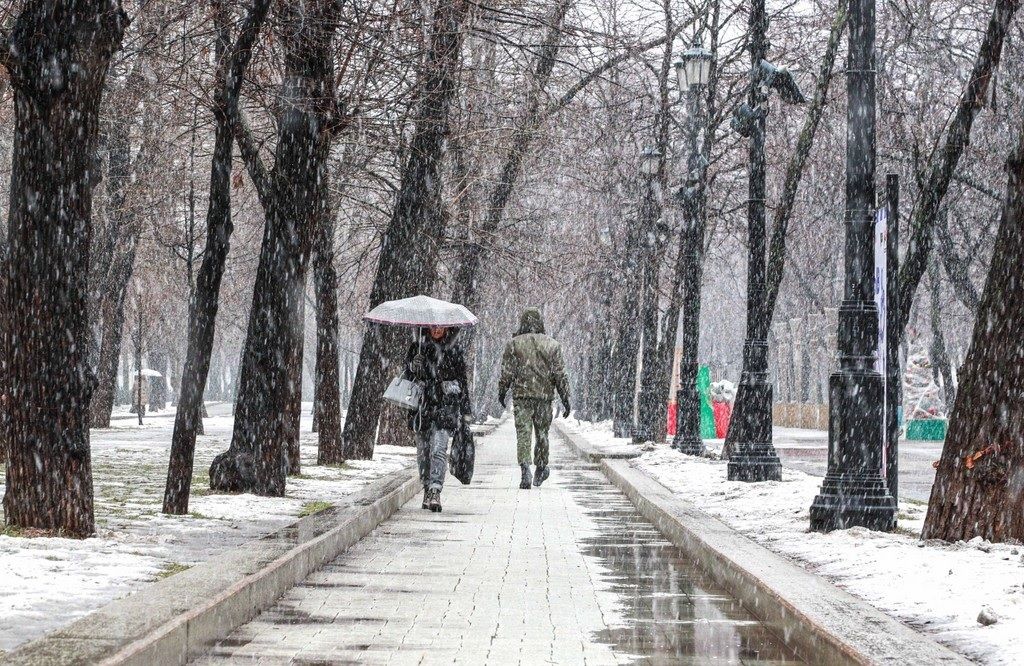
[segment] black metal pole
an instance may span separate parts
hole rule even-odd
[[[887,276],[886,276],[888,300],[885,325],[887,332],[885,337],[887,345],[886,354],[886,457],[887,463],[886,478],[889,491],[894,500],[898,501],[899,414],[902,404],[902,375],[899,357],[900,340],[897,308],[899,262],[898,244],[899,234],[899,177],[895,174],[889,174],[886,179],[887,207]]]
[[[643,240],[643,264],[641,268],[642,282],[639,322],[642,332],[639,351],[641,360],[640,375],[640,389],[638,395],[632,437],[636,444],[655,440],[656,424],[651,423],[651,414],[657,412],[657,401],[665,399],[652,390],[656,384],[656,364],[658,309],[658,224],[659,209],[656,189],[657,174],[645,174],[645,191],[639,213],[641,228],[646,230]]]
[[[749,21],[751,40],[751,83],[748,104],[755,113],[750,137],[749,159],[748,237],[749,243],[746,340],[743,348],[745,370],[740,381],[749,401],[748,421],[739,425],[742,434],[728,462],[728,476],[729,480],[752,481],[781,480],[781,464],[772,442],[772,387],[768,380],[768,364],[767,323],[765,315],[766,285],[765,150],[765,113],[760,112],[767,109],[767,92],[764,88],[761,62],[767,58],[767,19],[764,0],[752,0]]]
[[[685,254],[682,313],[682,346],[677,393],[676,432],[671,446],[683,453],[691,455],[704,455],[705,447],[700,430],[700,397],[697,389],[699,333],[704,234],[705,169],[700,141],[705,122],[701,101],[703,86],[693,85],[687,91],[688,113],[687,133],[688,155],[688,179],[678,198],[684,213],[683,244],[681,249]]]
[[[810,509],[810,529],[821,531],[859,526],[888,531],[895,527],[895,503],[882,476],[884,386],[881,374],[875,368],[879,320],[873,296],[874,275],[875,169],[875,0],[850,0],[847,82],[847,149],[845,298],[839,310],[838,344],[840,369],[830,377],[830,436],[828,472]]]

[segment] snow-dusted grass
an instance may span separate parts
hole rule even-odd
[[[173,409],[147,417],[141,427],[134,416],[119,413],[109,429],[91,431],[97,537],[88,539],[34,538],[0,535],[0,651],[9,649],[65,624],[141,586],[211,558],[218,553],[294,522],[301,515],[336,503],[375,479],[414,462],[412,449],[381,445],[372,461],[351,461],[336,467],[316,466],[316,434],[310,432],[309,405],[304,405],[301,440],[302,474],[289,478],[284,498],[265,498],[248,494],[226,495],[209,493],[207,471],[214,456],[227,448],[231,435],[230,405],[210,405],[211,418],[204,420],[206,434],[198,438],[189,516],[167,516],[160,514],[173,421]]]
[[[809,531],[809,508],[820,487],[821,479],[796,470],[784,469],[782,482],[751,483],[731,482],[726,479],[726,462],[682,455],[666,446],[647,446],[632,464],[701,509],[776,552],[788,556],[811,571],[974,660],[989,664],[1024,664],[1024,546],[986,543],[980,539],[953,544],[919,539],[927,507],[921,502],[900,502],[898,532],[887,534],[857,528],[824,534]],[[572,424],[571,428],[598,445],[629,446],[624,440],[614,440],[608,424]],[[986,627],[977,622],[980,611],[987,606],[999,618],[997,623]]]

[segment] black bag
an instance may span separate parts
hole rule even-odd
[[[463,423],[455,433],[449,453],[450,474],[466,485],[470,484],[473,476],[475,459],[475,444],[473,434],[468,424]]]

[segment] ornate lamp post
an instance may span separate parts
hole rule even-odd
[[[657,337],[657,264],[654,258],[662,241],[657,218],[660,212],[658,202],[659,172],[662,153],[654,147],[646,147],[641,154],[640,172],[645,181],[644,194],[638,215],[643,236],[640,240],[644,252],[642,289],[639,321],[643,334],[642,348],[646,350]],[[657,402],[663,398],[650,390],[654,384],[645,375],[653,369],[646,363],[641,369],[641,388],[633,435],[633,442],[646,442],[654,439],[656,424],[650,422],[650,414],[656,411]],[[642,357],[649,362],[650,357],[645,350]]]
[[[879,322],[878,309],[873,299],[873,233],[876,204],[875,179],[876,146],[875,135],[875,0],[851,0],[848,31],[849,37],[847,76],[847,149],[845,279],[844,301],[840,307],[838,328],[839,370],[830,377],[830,435],[828,472],[810,510],[810,529],[822,531],[858,526],[889,531],[895,527],[896,504],[882,475],[883,419],[884,384],[880,373],[874,369]]]
[[[701,101],[709,81],[715,56],[697,42],[683,53],[674,65],[679,89],[686,99],[688,116],[686,126],[686,138],[688,151],[686,180],[674,197],[683,211],[683,242],[681,250],[685,253],[683,282],[684,288],[682,308],[682,351],[677,399],[676,432],[672,445],[681,452],[692,455],[702,455],[706,450],[700,434],[700,399],[697,388],[701,273],[703,263],[705,184],[707,164],[701,149],[701,134],[707,129]]]

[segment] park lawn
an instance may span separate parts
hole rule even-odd
[[[160,514],[173,421],[173,409],[146,417],[141,427],[134,416],[118,413],[110,429],[92,430],[91,436],[97,536],[86,540],[24,536],[10,530],[0,536],[0,651],[5,651],[70,622],[150,582],[167,577],[243,543],[289,525],[310,508],[334,504],[374,480],[414,462],[412,449],[380,446],[373,461],[351,461],[337,467],[316,466],[316,434],[310,432],[309,405],[304,406],[301,441],[302,473],[289,478],[285,498],[270,498],[244,494],[212,494],[208,488],[208,468],[214,456],[228,447],[233,422],[229,405],[210,405],[211,418],[204,419],[206,434],[198,437],[189,516],[167,516]]]

